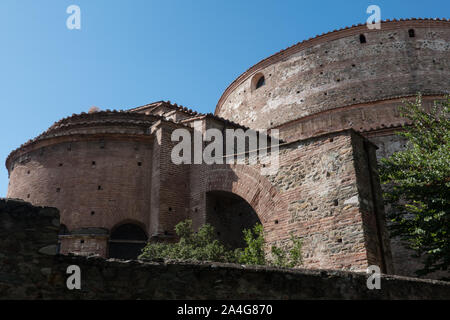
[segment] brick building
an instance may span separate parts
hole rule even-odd
[[[304,266],[308,268],[363,270],[369,265],[379,265],[385,273],[411,275],[419,262],[413,261],[399,240],[389,239],[376,166],[377,159],[403,148],[403,141],[394,134],[406,121],[400,117],[397,108],[403,99],[413,98],[420,90],[427,104],[449,93],[450,75],[450,21],[443,19],[414,19],[382,22],[381,29],[369,30],[366,25],[354,26],[309,39],[279,52],[253,66],[236,79],[225,91],[219,101],[214,114],[201,114],[186,108],[162,101],[124,111],[97,111],[76,115],[60,120],[43,133],[11,153],[5,162],[11,178],[7,197],[24,199],[36,205],[55,206],[61,213],[60,252],[96,253],[106,257],[134,258],[146,241],[173,241],[174,227],[181,220],[191,217],[196,227],[206,222],[213,224],[220,239],[234,248],[240,246],[241,230],[258,222],[262,223],[269,244],[282,244],[288,241],[291,232],[303,239]],[[261,175],[261,164],[173,164],[170,153],[176,142],[171,141],[172,132],[180,128],[204,133],[208,129],[278,129],[280,134],[279,171],[270,175]]]

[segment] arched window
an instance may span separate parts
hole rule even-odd
[[[414,29],[410,29],[408,30],[409,36],[410,37],[415,37],[415,33]]]
[[[148,238],[144,230],[140,227],[134,224],[128,223],[129,224],[124,224],[114,229],[110,236],[109,245],[109,258],[125,259],[127,260],[132,259],[136,259],[141,253],[142,248],[145,246]]]
[[[360,37],[360,43],[366,43],[366,38],[364,34],[361,34]]]
[[[262,73],[258,73],[254,75],[251,81],[251,90],[252,92],[265,85],[265,78],[263,74]]]
[[[261,76],[257,82],[256,85],[255,89],[257,89],[263,86],[264,84],[265,86],[265,80],[264,76]]]

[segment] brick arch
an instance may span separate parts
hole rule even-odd
[[[223,191],[232,193],[237,195],[246,201],[253,208],[264,227],[268,222],[275,219],[281,213],[287,211],[287,206],[285,202],[281,197],[278,191],[270,182],[267,178],[259,173],[259,169],[253,168],[247,165],[229,165],[225,166],[215,165],[208,173],[206,181],[206,192],[215,191]]]
[[[140,255],[141,251],[145,246],[148,240],[148,235],[143,224],[137,221],[133,220],[124,220],[117,224],[111,229],[108,244],[107,254],[109,258],[130,259],[135,259]],[[113,238],[114,233],[124,226],[126,226],[129,228],[121,231],[126,233],[121,235],[126,237],[121,237]],[[131,230],[128,226],[132,226]]]
[[[148,239],[148,236],[147,227],[143,222],[133,219],[122,219],[124,220],[120,220],[117,224],[116,222],[113,227],[109,230],[109,233],[110,235],[120,227],[123,225],[129,224],[134,225],[140,228],[144,232]]]

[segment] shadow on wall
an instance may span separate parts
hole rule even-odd
[[[148,238],[144,230],[140,227],[134,224],[129,223],[123,224],[112,230],[109,241],[108,256],[110,258],[115,258],[128,260],[129,259],[136,259],[141,253],[141,251],[145,246],[147,242]]]
[[[218,191],[211,191],[206,193],[206,223],[210,224],[214,227],[217,234],[217,238],[223,243],[234,249],[245,247],[245,242],[243,238],[243,230],[252,228],[256,224],[261,224],[261,222],[253,208],[243,199],[237,195],[230,192]]]

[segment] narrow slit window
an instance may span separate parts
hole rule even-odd
[[[365,35],[361,34],[360,37],[360,42],[361,44],[366,43],[366,39]]]
[[[256,84],[255,90],[256,89],[257,89],[265,85],[265,79],[263,75],[262,77],[260,77]]]

